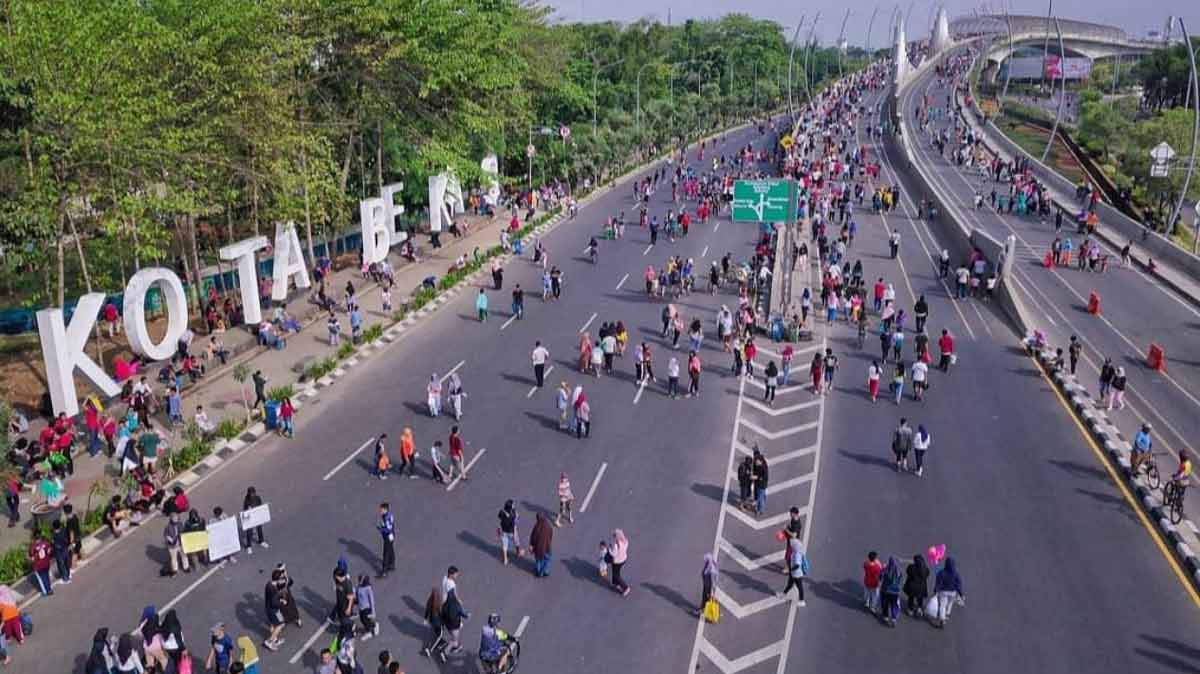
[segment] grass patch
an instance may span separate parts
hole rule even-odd
[[[351,342],[347,341],[348,342],[343,342],[336,352],[336,358],[339,360],[343,360],[351,356],[355,351],[355,347]]]
[[[217,437],[227,440],[231,440],[241,435],[241,434],[248,424],[244,418],[234,418],[230,417],[222,420],[218,426],[215,433]]]
[[[287,398],[295,397],[295,390],[294,386],[289,384],[269,389],[266,393],[268,400],[275,401],[281,401]]]
[[[367,328],[362,335],[362,339],[364,343],[371,343],[381,338],[383,334],[383,325],[377,323]]]

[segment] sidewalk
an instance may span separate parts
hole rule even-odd
[[[227,364],[210,370],[202,380],[183,389],[183,417],[188,423],[193,419],[198,405],[203,405],[211,422],[218,427],[224,419],[244,420],[243,389],[232,377],[235,367],[244,363],[252,373],[259,369],[268,380],[267,389],[294,384],[301,374],[300,364],[331,357],[337,349],[330,346],[323,313],[308,299],[315,286],[311,290],[294,291],[285,306],[302,325],[302,331],[286,336],[286,349],[278,350],[260,346],[245,325],[228,330],[223,336],[226,347],[232,351]],[[400,258],[397,247],[388,257],[394,268],[393,309],[397,310],[425,277],[432,275],[440,279],[461,254],[470,258],[476,248],[482,251],[499,244],[500,231],[507,226],[509,218],[506,209],[491,218],[467,216],[468,234],[460,238],[443,233],[441,249],[433,250],[425,240],[420,246],[423,257],[415,264]],[[84,517],[92,484],[108,480],[110,484],[102,496],[92,498],[91,508],[95,509],[114,493],[110,480],[119,474],[119,463],[100,454],[93,458],[86,453],[86,428],[77,433],[74,474],[64,482],[64,490],[80,516]],[[348,280],[355,285],[365,331],[373,325],[391,323],[391,314],[382,311],[378,285],[363,277],[355,265],[330,274],[326,285],[331,296],[340,295]],[[22,494],[20,523],[14,528],[0,527],[0,554],[13,547],[27,545],[33,524],[30,508],[38,497],[28,490]],[[163,407],[154,419],[155,427],[168,434],[166,444],[173,448],[183,443],[182,428],[172,428],[165,417],[165,399]],[[21,436],[33,440],[46,424],[46,419],[31,420],[29,432]],[[343,311],[338,313],[343,329],[343,343],[350,341],[348,319]],[[250,402],[254,397],[253,384],[247,380],[244,389]],[[209,335],[200,334],[196,339],[197,345],[205,344]],[[153,380],[157,367],[151,367],[146,377]],[[152,381],[152,386],[158,393],[163,386]],[[271,309],[263,307],[263,315],[269,318]],[[122,413],[125,406],[113,403]]]

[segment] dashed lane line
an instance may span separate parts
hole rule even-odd
[[[606,471],[608,463],[603,461],[590,487],[580,508],[579,512],[582,513],[586,512],[602,478]]]

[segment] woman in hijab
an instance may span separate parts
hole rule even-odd
[[[719,573],[716,559],[713,553],[705,553],[701,575],[702,583],[702,595],[699,609],[696,615],[702,615],[707,602],[712,598]]]
[[[272,579],[278,588],[281,607],[285,623],[293,623],[298,627],[302,627],[302,620],[299,614],[299,610],[293,596],[291,588],[295,582],[290,578],[285,563],[279,563],[272,573]]]
[[[553,527],[545,514],[538,512],[536,516],[536,521],[530,535],[530,543],[535,561],[535,577],[541,577],[550,576],[551,546],[553,534]]]
[[[882,576],[880,589],[882,610],[881,617],[888,626],[895,627],[900,608],[901,574],[899,565],[894,557],[889,557]]]
[[[169,609],[162,617],[160,632],[163,643],[163,649],[172,661],[177,661],[185,643],[180,622],[175,609]]]
[[[145,674],[145,669],[143,666],[139,655],[134,648],[132,636],[127,633],[120,635],[117,649],[116,672],[124,674],[128,673]]]
[[[427,403],[431,418],[439,416],[441,408],[441,399],[442,395],[441,382],[436,373],[433,373],[427,386]]]
[[[928,594],[928,580],[930,571],[922,555],[917,554],[907,568],[903,589],[904,593],[907,597],[907,612],[910,616],[917,617],[923,616],[925,604]]]
[[[954,557],[947,557],[942,568],[936,575],[934,592],[937,599],[937,615],[933,617],[933,622],[936,627],[943,628],[948,621],[953,603],[958,600],[965,600],[962,589],[962,582],[956,568]]]
[[[114,667],[116,657],[109,642],[109,628],[100,628],[95,632],[91,651],[85,665],[85,674],[111,674]]]
[[[621,574],[623,567],[626,562],[629,542],[622,529],[614,529],[610,551],[612,559],[611,568],[611,585],[625,597],[630,593],[630,588],[623,580]]]

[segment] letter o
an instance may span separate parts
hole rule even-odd
[[[183,286],[178,276],[171,270],[164,268],[149,268],[138,271],[128,282],[124,294],[124,324],[128,340],[133,351],[154,361],[166,360],[176,353],[178,341],[187,329],[188,309]],[[153,285],[159,285],[163,294],[168,321],[166,334],[160,343],[154,344],[149,334],[145,316],[145,303],[146,295]]]

